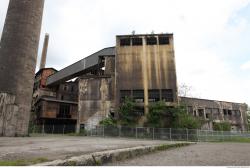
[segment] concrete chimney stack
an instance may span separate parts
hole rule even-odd
[[[46,33],[43,46],[42,54],[40,64],[40,69],[46,68],[45,67],[46,63],[47,53],[49,41],[49,35],[50,34]]]
[[[41,27],[44,4],[44,0],[9,0],[9,5],[4,26],[0,43],[0,114],[0,136],[27,136],[31,109],[32,94],[33,90],[35,70],[37,58],[37,54]]]

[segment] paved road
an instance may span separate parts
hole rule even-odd
[[[14,138],[0,137],[0,160],[14,160],[25,159],[46,158],[50,160],[61,159],[69,158],[69,157],[81,155],[99,151],[103,151],[108,150],[125,148],[139,146],[160,144],[175,143],[173,142],[160,141],[128,139],[122,138],[121,139],[117,138],[100,138],[96,137],[64,136],[45,136],[43,137],[34,137]]]
[[[151,154],[142,156],[137,158],[111,164],[108,164],[108,166],[113,166],[117,165],[122,166],[163,166],[250,166],[250,143],[198,143],[198,144],[180,148]]]

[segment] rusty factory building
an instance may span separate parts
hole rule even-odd
[[[36,72],[33,95],[33,110],[36,122],[42,124],[62,124],[69,127],[74,125],[79,129],[81,128],[90,129],[99,124],[99,122],[110,115],[115,116],[117,110],[126,97],[131,97],[136,101],[138,113],[142,116],[139,123],[141,126],[145,122],[148,111],[148,107],[151,103],[159,101],[164,101],[167,106],[174,106],[180,103],[186,103],[188,113],[194,116],[203,118],[207,122],[203,126],[204,129],[212,129],[212,122],[230,121],[232,130],[247,130],[247,124],[246,114],[247,108],[246,104],[192,98],[182,97],[178,97],[178,93],[176,71],[173,34],[141,34],[139,35],[122,35],[116,36],[116,43],[115,47],[105,48],[59,71],[52,68],[45,68],[46,52],[43,53],[40,71]],[[44,49],[45,51],[48,44],[45,38]]]

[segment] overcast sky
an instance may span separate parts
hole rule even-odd
[[[184,83],[192,87],[192,95],[201,98],[214,99],[228,101],[245,102],[250,104],[250,0],[46,0],[38,58],[39,63],[44,36],[47,31],[50,35],[50,39],[47,62],[47,67],[53,67],[59,70],[103,48],[115,45],[115,35],[126,34],[130,34],[134,29],[136,33],[150,33],[153,31],[156,33],[174,33],[175,49],[177,72],[178,83]],[[2,32],[5,17],[9,0],[0,0],[0,32]]]

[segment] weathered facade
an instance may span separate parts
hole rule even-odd
[[[51,91],[50,99],[41,97],[36,106],[42,106],[43,114],[37,117],[44,120],[45,116],[54,122],[57,112],[58,106],[65,103],[64,101],[68,101],[77,106],[77,115],[76,115],[74,109],[70,116],[76,116],[76,118],[70,118],[77,121],[77,131],[81,128],[90,129],[99,124],[99,122],[109,115],[116,116],[116,112],[125,98],[130,97],[135,100],[137,107],[137,113],[141,113],[142,118],[139,124],[142,126],[145,121],[149,104],[160,100],[165,102],[166,106],[174,106],[180,103],[186,104],[189,113],[197,117],[201,117],[207,123],[202,127],[205,129],[212,129],[213,122],[229,121],[232,126],[232,130],[246,130],[246,104],[234,103],[191,98],[178,97],[177,92],[177,85],[174,49],[173,34],[145,34],[143,35],[124,35],[116,37],[116,46],[103,49],[49,76],[46,76],[46,89]],[[78,88],[76,93],[68,92],[74,83]],[[77,77],[76,82],[64,82],[68,80]],[[63,122],[62,119],[57,121]],[[53,96],[53,104],[51,101]]]
[[[173,105],[178,102],[177,95],[177,89],[176,74],[175,61],[173,39],[173,34],[154,34],[152,35],[131,35],[117,36],[116,43],[116,62],[115,60],[116,68],[115,75],[116,85],[116,105],[118,106],[126,96],[131,97],[137,102],[143,105],[145,115],[147,112],[149,103],[161,100],[165,101],[167,105]]]
[[[0,44],[0,95],[6,98],[0,104],[0,123],[5,123],[5,127],[0,127],[0,136],[24,136],[28,135],[28,129],[30,114],[32,94],[36,62],[42,19],[44,3],[44,0],[10,0],[4,27]],[[14,122],[6,122],[6,118],[4,118],[4,114],[10,117]],[[8,110],[10,109],[16,109],[14,110]]]
[[[183,105],[187,106],[187,112],[196,117],[198,117],[204,120],[206,124],[203,125],[203,129],[213,129],[213,123],[216,123],[225,121],[230,123],[232,131],[246,130],[247,128],[247,120],[246,116],[247,106],[246,104],[237,103],[221,101],[192,98],[184,97],[180,97],[180,101]]]

